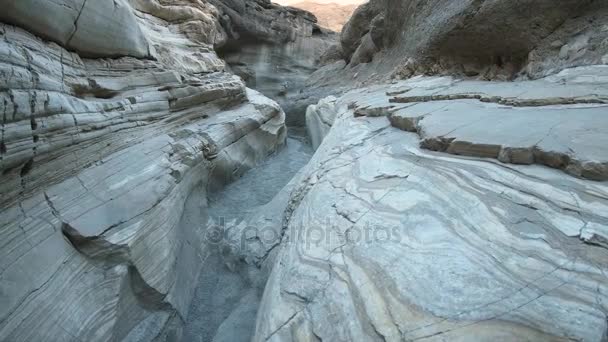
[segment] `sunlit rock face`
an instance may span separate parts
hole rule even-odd
[[[283,111],[275,102],[248,88],[238,77],[224,71],[224,62],[216,56],[213,45],[228,40],[215,7],[199,1],[100,1],[3,1],[0,28],[0,112],[2,116],[0,156],[0,341],[79,341],[174,340],[180,335],[203,261],[208,252],[202,240],[205,226],[181,223],[184,204],[193,188],[219,189],[283,146],[286,134]]]

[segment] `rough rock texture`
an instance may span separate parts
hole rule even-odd
[[[340,94],[345,90],[395,79],[406,79],[412,76],[445,74],[489,80],[512,80],[518,78],[538,79],[571,67],[608,63],[607,17],[608,3],[604,1],[576,0],[561,1],[557,4],[551,0],[528,0],[524,1],[496,0],[469,0],[461,1],[439,0],[428,1],[414,0],[372,0],[358,8],[341,33],[341,47],[344,61],[329,65],[313,74],[312,81],[304,88],[302,97],[318,98]],[[317,92],[318,88],[325,88],[326,92]]]
[[[294,103],[307,78],[317,69],[321,58],[330,45],[335,44],[337,40],[336,34],[318,26],[316,17],[312,13],[292,7],[284,7],[274,4],[267,0],[234,0],[226,1],[212,0],[223,11],[222,24],[229,37],[227,44],[223,45],[220,51],[221,56],[226,60],[232,72],[242,77],[248,86],[256,89],[279,103],[287,115],[287,125],[304,127],[304,115],[307,105],[314,103],[309,101],[303,105]]]
[[[608,7],[605,2],[597,1],[582,15],[570,18],[558,29],[548,36],[529,53],[525,75],[531,78],[539,78],[556,72],[564,68],[584,65],[603,64],[608,64]]]
[[[307,79],[317,68],[319,58],[332,41],[318,36],[310,37],[299,36],[293,41],[278,45],[279,44],[258,43],[240,44],[238,48],[225,52],[223,56],[233,72],[246,80],[247,86],[254,88],[279,103],[287,115],[287,125],[304,127],[304,114],[307,103],[303,106],[295,104],[292,100],[294,96],[298,96]]]
[[[258,215],[281,218],[271,225],[280,237],[275,243],[252,243],[244,248],[254,262],[274,265],[260,306],[254,341],[326,340],[331,341],[453,341],[512,341],[567,340],[604,341],[608,330],[608,183],[590,180],[585,173],[573,175],[540,164],[520,165],[498,161],[495,151],[529,146],[533,140],[549,158],[564,152],[571,160],[602,162],[608,161],[606,112],[606,67],[569,69],[556,76],[528,83],[477,82],[437,77],[419,77],[406,81],[353,90],[337,100],[331,99],[311,109],[314,116],[336,117],[334,124],[310,162],[278,198],[283,206],[276,205]],[[432,151],[424,141],[432,137],[449,137],[447,153]],[[457,151],[449,150],[458,141]]]
[[[216,37],[227,37],[217,20],[217,10],[201,1],[147,1],[107,1],[42,1],[4,2],[0,20],[19,26],[0,24],[0,111],[2,118],[0,149],[0,315],[0,341],[62,341],[177,340],[207,251],[201,241],[203,226],[180,223],[185,201],[197,184],[203,191],[213,190],[234,179],[285,143],[284,113],[276,103],[254,91],[248,90],[239,78],[223,72],[224,64],[212,50]],[[113,59],[88,59],[84,57],[117,57]]]
[[[344,55],[347,60],[350,60],[352,56],[358,48],[363,43],[362,38],[371,32],[371,24],[376,17],[382,16],[382,11],[378,2],[371,1],[364,4],[357,8],[350,20],[346,24],[341,33],[341,37],[340,41]]]
[[[467,73],[471,74],[490,66],[495,66],[506,76],[526,64],[527,54],[542,43],[554,32],[561,30],[569,19],[597,11],[599,7],[607,9],[608,4],[600,2],[593,6],[594,1],[560,1],[559,7],[552,1],[531,1],[517,2],[496,0],[488,1],[475,0],[452,2],[439,0],[424,4],[419,1],[396,2],[388,0],[384,4],[386,32],[385,43],[392,44],[409,58],[414,58],[416,62],[429,65],[438,63],[440,68],[453,69],[460,67]]]
[[[321,29],[317,24],[317,19],[312,13],[293,7],[283,7],[273,3],[269,0],[210,0],[210,2],[223,12],[222,20],[222,24],[228,33],[231,39],[235,41],[245,40],[263,41],[269,43],[286,43],[292,41],[299,36],[312,36],[313,33],[320,33]]]
[[[314,1],[302,1],[291,4],[290,6],[306,10],[314,14],[318,21],[319,26],[326,28],[335,32],[340,32],[345,24],[346,24],[358,6],[358,4],[338,4],[334,2],[325,3],[321,3]]]

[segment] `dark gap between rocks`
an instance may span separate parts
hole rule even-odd
[[[217,245],[207,242],[209,254],[204,260],[202,270],[199,276],[198,285],[191,303],[182,338],[183,342],[198,341],[249,341],[253,334],[258,306],[262,295],[262,290],[255,286],[240,272],[229,269],[224,262]],[[187,201],[184,216],[200,221],[192,224],[200,224],[207,233],[214,224],[238,222],[254,211],[260,206],[270,202],[273,198],[310,159],[313,152],[301,129],[290,129],[287,141],[287,146],[260,165],[249,171],[241,178],[226,186],[223,190],[210,194],[208,198],[201,198],[201,191],[194,191]]]

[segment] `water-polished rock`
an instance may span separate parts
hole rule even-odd
[[[127,0],[100,0],[96,1],[78,0],[63,0],[47,1],[39,0],[13,1],[8,0],[0,2],[3,9],[0,18],[3,22],[18,25],[42,37],[49,39],[69,48],[77,51],[82,55],[97,57],[109,57],[129,55],[135,57],[150,57],[149,45]]]
[[[88,1],[83,7],[73,39],[66,41],[61,34],[71,31],[73,3],[48,1],[37,8],[34,0],[3,7],[1,19],[19,26],[0,23],[0,110],[3,114],[0,153],[0,341],[78,341],[167,340],[178,339],[207,251],[203,242],[205,226],[180,223],[186,199],[194,188],[217,189],[245,172],[285,144],[284,113],[276,103],[246,87],[238,77],[224,72],[224,64],[213,51],[214,36],[199,32],[222,32],[215,9],[200,2],[184,2],[172,7],[156,1]],[[113,6],[111,12],[97,13],[107,3]],[[113,59],[88,59],[92,56],[121,57]],[[145,44],[140,46],[129,38],[139,37]],[[5,18],[18,18],[24,22],[14,22]],[[148,59],[148,46],[154,58]]]
[[[260,244],[251,244],[252,255],[263,255],[272,269],[260,307],[254,341],[328,340],[335,341],[440,341],[605,340],[608,329],[608,267],[608,185],[544,165],[503,163],[492,156],[463,153],[453,154],[428,150],[422,142],[429,136],[443,136],[480,143],[480,150],[487,151],[486,145],[514,143],[538,139],[543,149],[567,150],[572,159],[594,155],[599,161],[606,161],[604,118],[599,113],[606,113],[604,67],[568,70],[554,77],[531,83],[483,83],[444,78],[422,78],[359,89],[314,108],[326,108],[337,118],[309,164],[281,196],[285,197],[280,224],[275,225],[280,237],[276,244],[265,244],[267,253],[259,252]],[[412,127],[398,123],[402,118],[422,116]],[[558,116],[560,125],[553,128],[544,122]],[[389,100],[416,98],[413,102]]]
[[[395,127],[420,134],[422,148],[468,156],[494,158],[506,163],[523,164],[540,164],[560,169],[579,177],[597,180],[608,180],[608,154],[603,147],[608,141],[607,120],[606,113],[608,106],[608,68],[603,66],[569,69],[541,80],[518,82],[486,82],[462,80],[451,78],[414,78],[407,81],[394,83],[388,90],[379,88],[358,96],[365,100],[359,101],[352,95],[344,96],[352,99],[356,116],[387,116]]]

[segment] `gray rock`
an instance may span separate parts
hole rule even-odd
[[[342,48],[340,44],[331,44],[320,57],[319,59],[319,63],[322,67],[323,66],[340,61],[344,58]]]
[[[470,0],[464,1],[372,0],[359,8],[342,31],[341,41],[345,62],[351,66],[326,75],[319,71],[313,77],[319,79],[312,87],[351,88],[398,79],[405,79],[417,75],[456,75],[477,78],[483,80],[511,80],[525,77],[534,79],[557,73],[566,68],[589,65],[604,64],[608,60],[605,41],[605,12],[608,8],[607,2],[598,1],[561,1],[558,6],[551,0],[518,2],[498,0],[486,1]],[[356,51],[358,51],[354,63],[350,63]],[[557,41],[562,43],[557,47],[552,46]]]
[[[361,38],[361,42],[356,50],[353,54],[350,61],[350,66],[354,66],[363,63],[367,63],[372,61],[374,55],[378,50],[378,48],[375,44],[370,33],[368,33]]]
[[[19,27],[0,23],[0,111],[3,115],[1,135],[0,168],[3,177],[0,188],[0,341],[43,341],[178,340],[207,250],[202,242],[206,226],[184,224],[181,219],[187,197],[197,186],[205,191],[221,188],[283,146],[286,134],[284,113],[276,103],[245,86],[239,78],[223,72],[224,64],[215,54],[210,36],[194,33],[211,28],[220,33],[215,10],[199,2],[173,7],[156,2],[124,2],[88,1],[85,5],[73,43],[61,41],[62,25],[73,21],[57,19],[71,14],[70,6],[62,6],[48,23],[44,6],[56,6],[56,2],[44,2],[40,11],[26,16],[19,10],[35,8],[14,4],[3,16],[28,20],[24,26],[36,32],[52,24],[53,42],[45,41]],[[140,59],[139,46],[131,38],[141,35],[155,56],[155,60]],[[99,56],[128,56],[115,59],[87,59],[90,49]],[[96,13],[108,3],[114,7],[114,15]]]
[[[371,23],[376,16],[379,15],[382,9],[377,2],[370,1],[372,2],[367,2],[359,7],[353,14],[351,18],[344,27],[341,33],[340,41],[345,58],[348,62],[361,43],[362,38],[369,32]]]
[[[258,313],[254,341],[329,340],[333,341],[476,340],[605,340],[608,293],[605,262],[608,252],[605,238],[608,231],[607,183],[578,178],[544,166],[505,164],[493,159],[428,151],[419,145],[424,136],[442,136],[469,141],[480,139],[474,151],[490,152],[489,146],[544,136],[551,127],[543,121],[559,115],[564,124],[555,131],[556,142],[545,146],[555,149],[572,148],[572,158],[583,158],[593,152],[597,158],[606,158],[602,140],[578,136],[595,131],[600,139],[608,136],[600,112],[606,105],[542,103],[531,109],[528,100],[568,101],[572,98],[604,98],[604,67],[568,70],[555,77],[527,83],[474,82],[434,77],[420,77],[407,81],[355,89],[335,101],[326,101],[327,110],[337,114],[332,127],[309,164],[293,182],[284,212],[281,245],[272,249],[276,256],[267,261],[272,269]],[[511,97],[511,105],[502,105],[503,115],[495,117],[496,103],[458,97],[482,93],[490,98]],[[396,129],[386,115],[401,118],[424,116],[410,127],[418,133]],[[406,103],[388,101],[392,98],[414,97],[424,93],[432,96]],[[433,96],[455,96],[450,100],[433,100]],[[519,156],[519,150],[511,150],[511,156]]]
[[[310,36],[314,34],[321,33],[322,29],[317,24],[317,19],[312,13],[293,7],[284,7],[273,3],[269,0],[210,0],[209,2],[215,6],[223,13],[222,24],[231,40],[245,42],[253,40],[262,41],[268,43],[286,43],[292,41],[299,36]]]
[[[498,159],[504,163],[527,164],[537,163],[564,170],[575,176],[598,180],[608,180],[608,156],[602,147],[608,135],[601,127],[608,127],[605,114],[608,107],[607,67],[602,66],[568,69],[552,77],[540,80],[519,82],[496,82],[462,81],[452,78],[413,78],[407,81],[394,83],[388,92],[380,88],[361,94],[345,96],[353,101],[355,114],[361,116],[387,116],[395,127],[420,134],[422,148],[454,154]]]
[[[8,0],[0,2],[4,9],[0,15],[0,21],[20,26],[44,38],[54,41],[67,48],[78,52],[81,56],[98,57],[132,56],[141,58],[150,56],[149,45],[140,27],[129,3],[124,0],[98,0],[94,1],[80,0],[61,0],[45,1],[37,0],[13,1]]]
[[[337,100],[334,96],[330,96],[319,101],[318,105],[312,105],[308,106],[306,114],[306,125],[309,137],[313,148],[316,150],[322,142],[324,138],[328,133],[332,126],[336,116],[338,114],[335,110],[335,104]]]
[[[531,78],[538,78],[555,73],[565,68],[598,64],[608,64],[608,27],[608,8],[601,2],[596,2],[591,9],[583,15],[568,19],[559,29],[555,31],[529,53],[525,74]]]
[[[223,12],[222,24],[229,37],[227,43],[222,46],[221,54],[233,71],[245,78],[248,86],[253,87],[279,103],[287,115],[287,125],[304,127],[306,106],[317,101],[308,101],[304,105],[296,104],[306,80],[318,67],[319,63],[327,62],[327,58],[336,58],[341,59],[341,55],[337,57],[326,56],[326,52],[331,45],[336,43],[337,35],[318,26],[316,17],[309,12],[292,7],[283,7],[266,0],[240,0],[220,1],[214,0],[210,2],[214,4]]]

